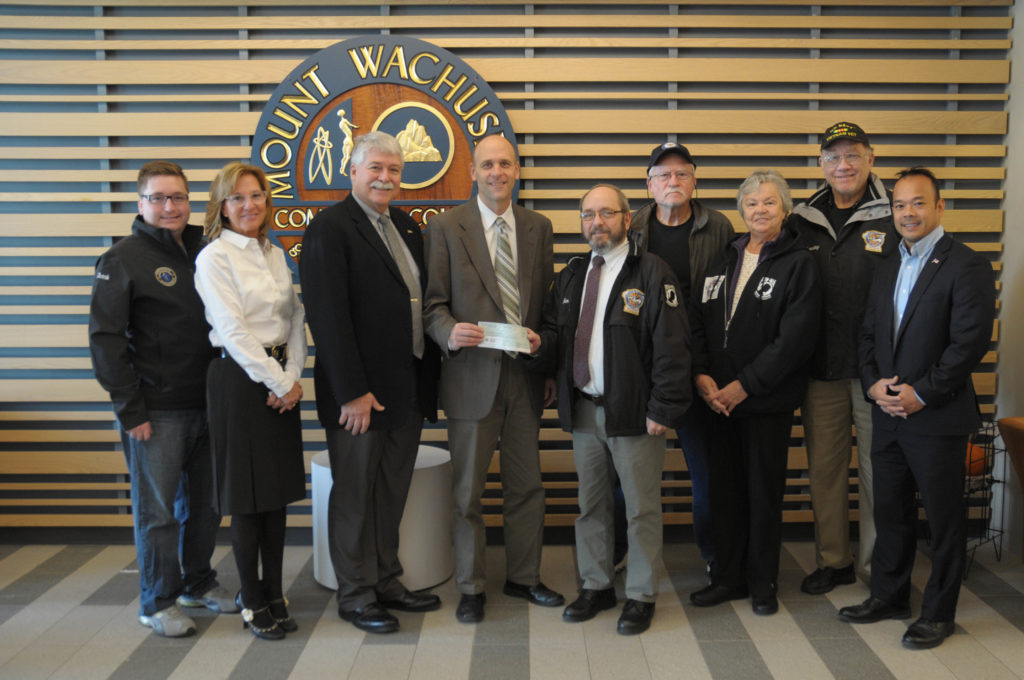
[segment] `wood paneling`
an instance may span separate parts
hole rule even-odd
[[[898,168],[920,163],[935,168],[948,203],[943,225],[1001,267],[1008,58],[1011,0],[909,0],[896,6],[883,0],[732,0],[727,4],[686,0],[676,3],[566,0],[455,0],[451,2],[306,0],[299,4],[268,0],[166,0],[158,5],[142,0],[21,0],[3,4],[0,31],[0,526],[129,526],[126,473],[106,395],[91,376],[86,329],[92,262],[116,237],[128,234],[136,199],[133,182],[142,161],[163,157],[180,162],[191,179],[194,220],[202,214],[208,182],[225,161],[248,158],[252,134],[271,89],[308,55],[345,38],[389,32],[418,37],[455,52],[495,87],[517,132],[522,163],[521,200],[551,217],[555,228],[557,266],[584,249],[575,204],[585,187],[602,180],[620,183],[636,207],[650,199],[643,181],[651,147],[670,137],[686,144],[700,162],[698,195],[743,229],[734,205],[735,188],[753,167],[775,166],[790,180],[795,200],[809,197],[820,180],[817,137],[836,120],[856,120],[874,140],[877,174],[890,184]],[[570,441],[549,409],[540,435],[550,526],[570,526],[576,501]],[[795,423],[784,519],[795,523],[811,520],[801,426]],[[666,523],[689,523],[689,480],[681,451],[669,449],[663,490]],[[985,414],[994,412],[997,323],[992,348],[974,377]],[[307,377],[304,416],[307,457],[324,445],[312,406],[313,386]],[[487,488],[488,525],[501,526],[497,458]],[[295,526],[310,526],[308,503],[295,505],[290,520]],[[425,429],[424,440],[444,444],[447,432],[442,427]]]

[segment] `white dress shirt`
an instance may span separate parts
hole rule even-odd
[[[205,305],[205,316],[212,329],[210,333],[211,344],[225,349],[253,381],[264,384],[279,397],[284,397],[300,378],[306,356],[306,341],[303,309],[293,288],[292,277],[281,249],[225,228],[220,236],[202,250],[196,260],[196,287]],[[288,358],[284,370],[276,360],[266,354],[265,348],[286,343],[288,347]]]
[[[495,226],[495,222],[500,215],[510,227],[509,238],[512,254],[513,266],[518,276],[518,263],[516,229],[514,214],[511,202],[505,211],[499,215],[486,206],[478,195],[477,200],[486,241],[492,266],[495,261],[498,239],[498,230]]]
[[[603,373],[605,356],[604,345],[604,317],[615,282],[618,277],[629,250],[628,238],[604,255],[605,262],[600,271],[600,280],[588,358],[591,380],[581,390],[595,396],[603,396],[605,386]],[[587,277],[593,275],[594,271],[592,261],[595,254],[592,252]],[[587,288],[584,281],[584,290]]]

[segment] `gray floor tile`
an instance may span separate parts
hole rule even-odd
[[[1017,595],[1015,596],[986,596],[981,598],[984,602],[1019,630],[1024,631],[1024,596]]]
[[[786,597],[783,601],[788,611],[807,638],[812,640],[818,638],[826,639],[847,638],[857,637],[857,633],[853,629],[851,624],[839,620],[837,616],[838,611],[828,598],[817,596],[811,596],[801,593]]]
[[[749,641],[749,636],[743,624],[730,603],[725,603],[711,607],[698,607],[690,604],[688,598],[684,603],[684,609],[697,640],[702,642],[707,641]],[[745,606],[749,606],[749,602],[740,602]]]
[[[748,640],[702,640],[699,645],[704,658],[713,678],[722,678],[750,680],[770,680],[772,676],[752,641]]]
[[[474,647],[469,676],[471,680],[528,680],[530,676],[530,657],[528,644],[512,645],[481,645],[477,643]]]
[[[189,648],[178,645],[147,645],[143,644],[113,673],[108,680],[166,680],[178,665]]]
[[[76,545],[65,547],[53,556],[0,591],[0,625],[80,567],[90,559],[96,556],[105,546]]]
[[[975,562],[971,567],[968,577],[962,585],[980,597],[993,596],[1024,596],[1020,592],[982,564]]]
[[[895,680],[895,677],[860,637],[856,636],[839,639],[819,637],[810,639],[810,643],[837,680]]]
[[[528,603],[509,605],[491,605],[490,598],[485,609],[485,619],[476,626],[475,645],[529,645]]]
[[[102,586],[82,602],[83,605],[126,605],[139,596],[140,588],[139,575],[136,561],[134,559],[123,567],[121,571],[114,575]]]

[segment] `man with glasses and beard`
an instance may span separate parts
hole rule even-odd
[[[578,598],[563,611],[565,622],[583,622],[618,604],[613,584],[613,478],[620,477],[629,529],[625,593],[627,598],[616,627],[622,635],[640,634],[650,627],[657,597],[662,550],[661,480],[664,465],[666,429],[678,426],[691,401],[689,333],[676,278],[661,258],[642,252],[626,235],[631,221],[627,197],[615,186],[599,183],[581,198],[581,233],[592,249],[590,255],[573,258],[556,278],[545,308],[541,347],[543,362],[557,365],[558,414],[562,428],[573,434],[574,462],[578,473],[580,514],[575,523],[577,562],[582,584]]]

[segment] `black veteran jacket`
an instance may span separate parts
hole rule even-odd
[[[827,183],[821,186],[809,200],[796,206],[788,222],[798,233],[817,263],[823,294],[823,309],[819,342],[812,359],[811,376],[818,380],[854,379],[859,376],[857,365],[857,338],[876,268],[896,256],[899,237],[895,232],[891,208],[891,196],[877,176],[871,173],[865,194],[843,227],[835,232],[823,212],[832,200],[832,190]]]
[[[809,365],[808,358],[814,349],[818,333],[821,303],[821,294],[814,260],[792,230],[784,228],[774,243],[763,247],[760,261],[743,290],[734,315],[728,319],[737,264],[750,235],[744,234],[733,240],[722,255],[708,270],[701,288],[694,291],[694,308],[690,316],[693,334],[693,374],[710,374],[720,389],[737,378],[749,396],[734,409],[733,416],[791,412],[801,403],[805,395]]]
[[[202,247],[202,227],[188,225],[182,234],[185,250],[180,247],[169,230],[149,225],[138,215],[132,226],[132,235],[115,244],[97,261],[90,305],[89,334],[90,348],[95,375],[102,387],[110,393],[116,416],[126,431],[150,420],[149,410],[203,408],[205,404],[206,371],[213,354],[209,339],[210,328],[205,319],[203,305],[194,284],[195,259]]]
[[[604,320],[604,366],[606,431],[609,436],[626,436],[646,434],[646,418],[668,427],[676,427],[690,405],[692,392],[690,371],[689,336],[684,305],[678,294],[678,285],[667,264],[656,256],[642,252],[633,241],[608,300]],[[573,258],[556,277],[544,310],[541,354],[546,365],[557,364],[558,413],[562,429],[573,431],[573,409],[576,398],[572,375],[574,341],[590,256]]]

